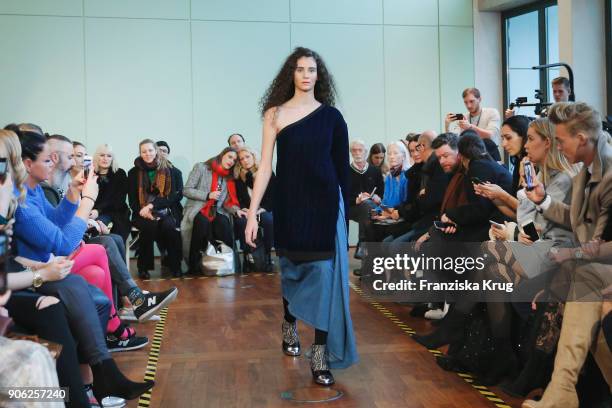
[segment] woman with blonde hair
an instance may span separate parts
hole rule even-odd
[[[546,219],[536,208],[536,204],[527,198],[526,189],[520,189],[518,193],[517,223],[507,222],[503,225],[493,225],[490,230],[490,235],[494,240],[484,244],[492,261],[484,271],[484,279],[490,279],[494,282],[514,284],[513,298],[530,297],[535,282],[537,284],[558,266],[549,256],[551,249],[572,246],[574,232]],[[576,167],[569,164],[558,148],[554,133],[554,127],[547,118],[540,118],[531,122],[528,128],[525,149],[527,156],[523,159],[523,163],[528,160],[538,168],[537,178],[547,186],[547,193],[556,200],[569,204],[571,197],[572,178],[577,172]],[[497,298],[487,304],[487,308],[496,355],[495,360],[488,363],[489,369],[483,377],[483,384],[490,385],[497,384],[507,375],[515,371],[519,361],[514,353],[510,335],[511,325],[511,299],[508,294],[506,298]],[[526,393],[537,387],[545,370],[546,357],[554,348],[556,342],[554,333],[540,333],[537,347],[517,383],[506,383],[503,388],[516,395]],[[534,241],[522,227],[533,223],[539,237]],[[558,314],[554,311],[546,314],[550,318],[545,325],[554,330]]]
[[[250,205],[253,188],[257,173],[258,167],[257,156],[254,150],[248,147],[241,147],[238,152],[238,164],[235,168],[236,178],[236,187],[237,197],[241,208],[246,214]],[[264,272],[268,272],[272,271],[273,265],[271,254],[271,250],[273,241],[273,218],[272,211],[273,189],[275,174],[272,172],[270,181],[265,191],[257,213],[260,225],[263,230],[263,240],[266,256],[266,267]],[[250,246],[246,246],[244,233],[248,219],[244,216],[237,216],[235,220],[235,231],[240,240],[241,246],[245,252],[249,252]],[[252,262],[247,258],[246,267],[253,266]]]
[[[99,220],[108,226],[112,224],[110,229],[112,233],[120,235],[125,242],[131,230],[129,217],[130,211],[126,201],[128,188],[127,179],[127,175],[124,170],[118,167],[112,147],[107,144],[103,144],[97,147],[93,159],[93,168],[98,177],[99,193],[90,217]]]
[[[159,152],[158,146],[152,139],[145,139],[139,143],[139,155],[134,162],[134,167],[128,172],[128,198],[132,213],[132,224],[140,230],[139,239],[139,252],[137,264],[139,277],[145,279],[151,278],[148,271],[154,269],[153,241],[160,241],[167,251],[167,264],[175,278],[182,276],[181,265],[181,236],[178,230],[182,216],[180,205],[182,194],[180,187],[183,183],[176,179],[177,173],[171,171],[172,165]]]

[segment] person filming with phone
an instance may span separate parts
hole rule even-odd
[[[582,163],[582,168],[572,181],[572,197],[568,204],[553,197],[549,187],[538,180],[527,195],[544,217],[574,231],[576,237],[581,244],[601,238],[606,228],[612,203],[612,148],[608,142],[609,135],[603,132],[600,114],[586,103],[580,102],[573,103],[564,102],[555,104],[550,108],[548,118],[555,127],[555,137],[560,150],[570,164]],[[612,357],[609,349],[603,346],[603,334],[599,331],[602,309],[601,292],[612,283],[612,275],[609,266],[597,267],[596,263],[580,262],[584,255],[579,249],[573,253],[571,258],[561,264],[559,269],[569,274],[572,296],[566,303],[552,379],[539,402],[527,401],[522,405],[527,407],[560,406],[575,408],[579,406],[575,387],[578,380],[578,376],[590,349],[608,385],[612,385]]]
[[[529,117],[518,115],[505,120],[502,126],[502,147],[509,156],[513,166],[512,181],[512,189],[508,192],[504,191],[500,186],[490,183],[474,183],[474,189],[477,194],[492,200],[501,212],[512,220],[516,220],[516,213],[518,205],[518,201],[516,197],[517,192],[521,187],[521,180],[520,173],[523,165],[522,160],[526,156],[525,145],[527,141],[527,133],[530,121]]]
[[[445,131],[459,134],[463,131],[468,130],[473,130],[477,135],[483,139],[489,139],[493,141],[495,145],[499,145],[500,121],[501,123],[500,115],[497,109],[484,107],[481,106],[481,92],[476,88],[466,88],[462,94],[464,104],[468,111],[468,114],[456,113],[448,113],[445,117]]]
[[[547,257],[548,250],[554,246],[560,246],[571,241],[572,233],[569,229],[553,222],[544,217],[542,213],[537,211],[536,206],[528,197],[532,195],[535,184],[544,184],[548,193],[553,198],[567,204],[570,202],[572,177],[576,176],[579,166],[571,165],[558,149],[557,142],[554,136],[554,127],[545,117],[532,121],[528,128],[525,149],[527,154],[522,160],[521,180],[523,189],[517,192],[518,205],[516,222],[506,222],[502,225],[493,223],[490,230],[490,235],[493,239],[509,243],[516,242],[529,246],[533,245],[537,241],[546,242],[546,248],[533,249],[538,253],[538,258],[545,264],[549,264]],[[530,234],[524,231],[524,226],[535,225],[536,235]],[[521,272],[523,268],[519,268],[519,279],[526,276]],[[513,243],[508,249],[513,250]],[[529,274],[535,274],[532,269]]]

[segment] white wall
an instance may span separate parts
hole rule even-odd
[[[313,0],[306,2],[295,0],[103,0],[0,0],[0,54],[5,56],[0,81],[5,97],[0,99],[0,124],[33,121],[50,133],[59,133],[86,144],[91,152],[102,142],[113,145],[120,166],[129,169],[137,153],[137,141],[147,138],[169,141],[172,161],[187,175],[193,163],[213,156],[225,146],[228,134],[242,132],[250,146],[260,149],[261,127],[258,102],[290,50],[299,45],[313,48],[321,54],[335,78],[339,92],[339,106],[348,123],[351,138],[360,138],[371,144],[404,138],[408,132],[443,128],[443,113],[463,110],[461,90],[474,85],[474,41],[472,0]],[[351,243],[356,241],[356,228],[351,229]]]
[[[584,101],[595,107],[600,112],[606,112],[605,42],[604,5],[603,0],[558,0],[559,29],[559,51],[561,61],[569,64],[573,68],[576,99],[580,101]]]
[[[368,143],[385,142],[404,137],[407,132],[442,128],[442,113],[462,109],[460,90],[474,84],[474,38],[472,26],[472,0],[314,0],[307,3],[295,0],[130,0],[0,0],[0,51],[5,58],[0,77],[0,86],[6,93],[0,101],[0,123],[27,121],[37,123],[50,133],[60,133],[87,144],[91,151],[102,142],[112,143],[122,167],[129,168],[137,152],[137,142],[143,138],[164,139],[172,145],[171,159],[187,173],[193,162],[215,155],[225,144],[228,133],[243,132],[249,145],[259,148],[261,127],[257,102],[293,47],[301,45],[314,48],[323,56],[336,79],[340,95],[339,106],[347,120],[351,137],[365,139]]]
[[[502,65],[501,26],[501,13],[494,11],[480,11],[478,5],[479,0],[474,0],[474,33],[475,85],[481,92],[485,106],[496,107],[502,114],[504,110],[503,94]]]

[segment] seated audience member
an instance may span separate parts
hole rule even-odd
[[[367,149],[365,143],[361,140],[353,140],[350,145],[350,151],[352,159],[351,163],[349,204],[349,218],[359,224],[359,240],[357,249],[355,255],[358,259],[362,257],[361,247],[361,243],[366,241],[366,232],[371,222],[370,211],[378,206],[382,201],[381,196],[384,196],[384,181],[380,169],[370,164],[367,160],[366,155]]]
[[[95,207],[98,203],[110,202],[119,209],[115,211],[115,215],[129,219],[129,211],[125,202],[125,195],[121,195],[120,185],[114,185],[119,190],[112,192],[106,185],[106,174],[100,179],[98,177],[98,183],[104,194],[101,198],[98,194],[94,208],[89,216],[87,233],[84,239],[87,244],[98,244],[104,247],[108,260],[108,266],[110,270],[112,282],[116,284],[120,295],[125,296],[133,303],[135,316],[140,320],[146,320],[158,310],[176,298],[177,291],[174,287],[166,292],[143,294],[130,275],[126,262],[125,241],[121,236],[111,233],[107,226],[109,214],[105,214],[105,218],[101,220],[99,210]],[[56,148],[56,157],[60,157],[52,168],[49,182],[45,183],[45,190],[52,197],[62,197],[66,194],[51,180],[68,180],[72,182],[67,165],[62,165],[63,149],[66,153],[71,143],[64,135],[60,138],[55,135],[48,138],[48,143],[51,147],[53,160],[53,149]],[[119,195],[108,197],[114,193]],[[122,187],[127,189],[127,183]],[[56,207],[58,203],[53,203]]]
[[[52,163],[52,170],[49,179],[41,183],[42,188],[48,201],[54,206],[57,206],[65,194],[72,179],[70,175],[70,171],[75,164],[74,157],[74,152],[72,142],[65,136],[56,134],[47,137],[47,141],[51,152],[50,158]]]
[[[70,171],[70,175],[72,178],[77,177],[79,173],[83,170],[84,159],[87,154],[87,150],[85,145],[80,142],[76,141],[72,141],[73,149],[73,154],[74,164]]]
[[[81,244],[81,239],[86,229],[90,213],[98,193],[97,177],[92,171],[87,180],[81,177],[72,180],[65,196],[55,208],[45,199],[40,183],[50,178],[50,148],[44,137],[36,133],[19,131],[22,154],[22,160],[28,174],[25,185],[27,190],[26,199],[17,208],[15,215],[15,234],[17,255],[35,262],[46,262],[53,256],[71,256],[75,261],[72,273],[83,276],[88,282],[102,290],[111,302],[110,317],[107,327],[107,341],[111,350],[131,350],[143,347],[148,343],[147,337],[137,337],[134,330],[121,322],[116,313],[113,301],[111,278],[107,253],[103,246],[92,244]],[[139,289],[133,291],[134,296],[143,297]],[[52,291],[49,295],[57,294]]]
[[[179,229],[180,221],[180,202],[183,194],[179,190],[183,180],[177,180],[178,174],[172,171],[173,166],[160,155],[155,142],[147,138],[139,143],[140,156],[134,160],[134,166],[128,173],[128,198],[132,213],[132,223],[139,231],[139,250],[137,264],[139,278],[147,279],[151,277],[148,271],[154,269],[154,260],[153,241],[163,242],[163,247],[167,250],[167,263],[174,277],[182,276],[181,265],[181,242]]]
[[[445,131],[460,134],[467,130],[471,130],[483,139],[491,139],[497,145],[499,144],[500,122],[500,115],[496,108],[491,108],[481,107],[481,96],[480,91],[476,88],[466,88],[462,94],[464,104],[468,111],[462,118],[457,117],[455,113],[448,113],[445,118]],[[492,157],[498,161],[496,157]]]
[[[156,144],[159,151],[160,157],[167,160],[171,167],[172,178],[177,181],[176,191],[182,196],[183,186],[183,176],[181,171],[169,160],[170,148],[169,144],[165,141],[157,141]],[[161,263],[162,267],[170,267],[171,265],[168,258],[163,239],[156,242],[161,256]],[[177,224],[180,224],[182,220],[183,208],[181,201],[179,201],[176,207],[176,210]]]
[[[181,226],[181,234],[183,245],[183,255],[188,262],[190,274],[200,274],[200,266],[201,252],[205,251],[210,242],[223,241],[228,247],[233,247],[232,216],[241,217],[246,217],[246,212],[240,208],[236,192],[236,187],[232,172],[237,159],[237,153],[232,147],[224,148],[216,157],[211,158],[205,162],[196,163],[190,173],[184,189],[184,194],[187,199],[185,207],[185,214]]]
[[[51,387],[55,388],[59,386],[58,376],[55,369],[55,362],[47,348],[33,341],[15,340],[0,336],[0,359],[2,363],[0,367],[0,388],[5,389],[12,389],[24,387]],[[89,405],[81,383],[79,392],[74,392],[70,395],[79,406],[85,407]],[[12,295],[10,290],[0,296],[0,317],[8,317],[8,311],[3,307]],[[1,393],[0,398],[0,406],[26,406],[12,401],[8,393]],[[44,406],[52,408],[60,408],[65,407],[64,402],[47,402]],[[27,406],[40,406],[37,402]]]
[[[518,202],[516,195],[520,187],[521,180],[519,175],[522,167],[522,160],[525,156],[525,145],[527,141],[527,132],[530,120],[527,116],[518,115],[509,118],[505,120],[502,126],[502,146],[510,158],[510,162],[513,166],[512,181],[512,189],[508,192],[504,191],[500,186],[489,183],[478,183],[474,184],[474,189],[476,193],[493,201],[500,211],[510,219],[516,219],[516,213]]]
[[[466,131],[461,135],[457,144],[460,161],[458,166],[454,165],[453,160],[446,160],[452,156],[456,157],[457,152],[451,147],[450,142],[437,148],[436,154],[444,171],[449,172],[455,171],[442,202],[440,220],[445,223],[452,224],[443,230],[432,229],[418,240],[422,242],[434,237],[434,241],[447,241],[480,242],[488,239],[489,220],[496,220],[501,221],[502,216],[490,200],[475,194],[473,184],[473,179],[500,185],[506,191],[511,190],[512,178],[509,171],[493,160],[487,152],[483,142],[474,131]]]
[[[598,112],[584,102],[566,103],[555,103],[550,109],[548,118],[555,126],[555,134],[560,150],[571,164],[583,163],[583,167],[578,175],[573,178],[571,199],[568,205],[550,196],[547,186],[537,180],[534,189],[526,193],[528,198],[534,202],[545,218],[574,231],[577,239],[582,244],[601,238],[609,218],[609,210],[612,205],[612,147],[608,142],[608,137],[602,130],[601,118]],[[612,274],[609,266],[582,261],[583,251],[575,251],[559,266],[569,274],[570,295],[564,309],[562,324],[552,378],[540,401],[527,400],[522,405],[527,408],[560,407],[577,408],[579,404],[575,388],[579,373],[590,349],[608,385],[612,385],[612,354],[606,344],[603,333],[599,330],[602,310],[601,294],[612,282]]]
[[[420,155],[420,146],[418,146],[418,134],[411,133],[405,141],[403,141],[407,148],[409,154],[411,166],[404,173],[407,182],[406,197],[406,201],[402,202],[398,208],[395,208],[388,212],[383,212],[379,215],[373,216],[372,219],[376,221],[387,219],[399,220],[401,216],[399,212],[401,209],[405,215],[407,208],[411,208],[415,199],[418,195],[421,179],[422,159]],[[403,223],[392,229],[387,229],[390,234],[382,241],[388,242],[393,240],[395,236],[403,233],[406,228],[409,228],[409,224]]]
[[[410,141],[414,141],[414,140],[418,139],[418,133],[411,132],[407,134],[405,138],[400,140],[404,145],[408,151],[409,153],[409,164],[411,168],[414,164],[415,164],[413,160],[413,156],[410,152],[410,146],[409,148]]]
[[[228,146],[232,148],[236,151],[240,149],[245,146],[245,141],[244,136],[238,133],[234,133],[228,137]]]
[[[255,151],[247,147],[241,147],[238,152],[238,162],[240,166],[236,165],[234,169],[236,192],[240,208],[245,214],[248,210],[251,202],[251,196],[258,168]],[[272,210],[274,181],[275,176],[273,172],[270,181],[262,199],[257,214],[260,218],[260,225],[263,231],[263,240],[266,256],[266,267],[264,272],[271,272],[273,268],[271,253],[273,242],[273,214]],[[234,217],[235,230],[241,244],[241,247],[247,254],[250,250],[250,246],[246,245],[244,233],[246,228],[247,218],[243,216]]]
[[[486,243],[486,248],[495,262],[490,263],[485,271],[485,279],[491,279],[495,282],[513,282],[515,292],[520,292],[523,281],[556,271],[558,265],[547,255],[552,248],[561,248],[570,246],[573,241],[573,233],[570,229],[554,223],[544,217],[527,197],[525,189],[520,189],[517,194],[519,202],[516,223],[507,223],[502,227],[492,225],[490,234],[496,241]],[[528,138],[525,148],[528,158],[539,170],[537,177],[545,185],[550,196],[568,205],[571,197],[571,179],[577,173],[558,149],[554,134],[554,128],[545,117],[531,123],[528,130]],[[511,310],[510,303],[496,301],[488,303],[487,308],[495,349],[499,358],[489,364],[489,368],[484,380],[485,384],[497,384],[505,376],[511,374],[518,364],[511,340]],[[533,222],[541,238],[534,242],[523,230],[522,226]],[[556,336],[554,330],[549,330],[544,336],[547,344]],[[554,348],[554,341],[552,347],[541,347],[550,354]],[[543,371],[543,367],[533,367],[533,361],[530,370]],[[532,378],[537,373],[531,373]]]
[[[414,241],[430,229],[433,222],[440,214],[440,208],[450,177],[441,167],[437,157],[433,154],[434,148],[438,148],[445,144],[449,137],[457,136],[450,134],[444,134],[438,139],[433,131],[427,131],[418,136],[415,159],[421,162],[419,184],[414,196],[398,209],[398,216],[404,218],[408,223],[409,229],[394,237],[387,237],[385,241],[402,242]],[[437,144],[433,144],[435,140],[438,140]],[[409,188],[412,181],[409,179]]]
[[[156,144],[161,158],[167,160],[170,166],[170,170],[172,175],[172,179],[176,181],[177,184],[176,189],[177,193],[180,194],[181,198],[178,203],[176,210],[177,221],[179,224],[182,219],[182,214],[183,208],[181,202],[182,198],[183,184],[183,177],[182,173],[169,159],[170,152],[170,148],[169,144],[165,141],[157,141]],[[162,258],[162,266],[168,266],[164,261]],[[158,242],[159,247],[160,242]]]
[[[487,152],[483,142],[475,132],[467,131],[457,140],[454,135],[433,142],[436,147],[435,152],[445,172],[454,172],[444,196],[440,211],[441,215],[440,220],[449,225],[440,230],[433,227],[418,240],[418,248],[425,240],[433,243],[427,249],[436,256],[456,251],[456,246],[445,246],[444,242],[480,242],[488,239],[489,220],[500,221],[501,215],[491,201],[474,193],[472,182],[474,178],[498,184],[507,191],[511,188],[512,179],[509,171],[493,160]],[[428,348],[437,348],[443,345],[463,340],[463,327],[465,323],[465,316],[472,310],[472,303],[464,307],[462,303],[453,305],[437,330],[430,334],[413,336],[416,341]]]
[[[387,175],[389,170],[388,166],[386,162],[386,150],[385,146],[381,143],[377,143],[371,146],[368,156],[368,163],[373,166],[377,168],[381,171],[383,178]]]
[[[80,260],[69,260],[64,257],[57,257],[46,263],[38,262],[21,257],[15,259],[30,266],[25,268],[10,257],[6,260],[9,273],[7,281],[8,288],[16,291],[6,305],[18,325],[46,339],[59,343],[63,346],[57,361],[57,367],[60,385],[69,387],[70,406],[89,406],[78,364],[80,360],[89,364],[93,372],[93,390],[99,402],[105,397],[113,395],[131,399],[135,398],[152,387],[154,382],[134,383],[125,378],[110,357],[104,337],[104,328],[108,319],[111,302],[100,290],[87,284],[81,276],[69,273]],[[24,167],[20,142],[16,134],[11,131],[0,130],[0,157],[7,157],[8,175],[0,185],[0,230],[11,229],[11,219],[17,206],[23,205],[28,188],[23,183],[31,181]],[[27,142],[28,155],[36,155],[36,146]],[[29,136],[44,144],[44,137],[34,132]],[[23,290],[33,286],[39,293]],[[75,343],[79,344],[79,358]],[[38,186],[39,196],[43,196]],[[24,137],[29,138],[27,130]]]
[[[379,208],[384,209],[389,213],[391,208],[398,207],[406,199],[408,191],[408,181],[406,177],[406,172],[409,168],[409,155],[407,150],[403,143],[399,142],[393,142],[387,146],[388,155],[389,173],[384,180],[385,185],[383,198]]]
[[[423,160],[421,156],[422,147],[419,144],[419,134],[413,134],[410,138],[405,140],[405,144],[409,154],[410,162],[410,167],[405,174],[408,181],[408,185],[407,196],[409,202],[415,197],[418,196],[419,189],[421,184],[422,169],[423,165]]]
[[[118,167],[113,150],[108,144],[104,144],[97,147],[93,160],[93,169],[98,176],[99,193],[90,217],[95,220],[99,220],[107,226],[112,225],[110,228],[111,232],[120,235],[125,242],[131,230],[130,219],[130,212],[127,202],[127,175],[125,171]]]
[[[394,212],[402,203],[406,201],[408,192],[408,181],[406,177],[406,171],[409,167],[408,156],[408,152],[404,144],[400,141],[390,143],[387,147],[388,155],[389,173],[384,180],[384,194],[380,205],[374,209],[378,213],[371,218],[375,221],[380,221],[390,218]],[[401,223],[387,224],[382,225],[374,223],[368,227],[366,234],[368,242],[379,242],[394,231],[401,227]]]

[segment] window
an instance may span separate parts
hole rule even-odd
[[[544,101],[552,100],[552,90],[549,82],[560,74],[560,70],[556,68],[547,70],[532,70],[533,66],[559,62],[558,15],[558,8],[555,1],[543,1],[535,4],[504,12],[502,16],[502,39],[503,69],[505,73],[503,80],[504,101],[507,106],[519,97],[526,97],[529,103],[538,102],[535,98],[536,90],[540,90]],[[519,110],[518,114],[534,115],[534,107],[524,107]]]

